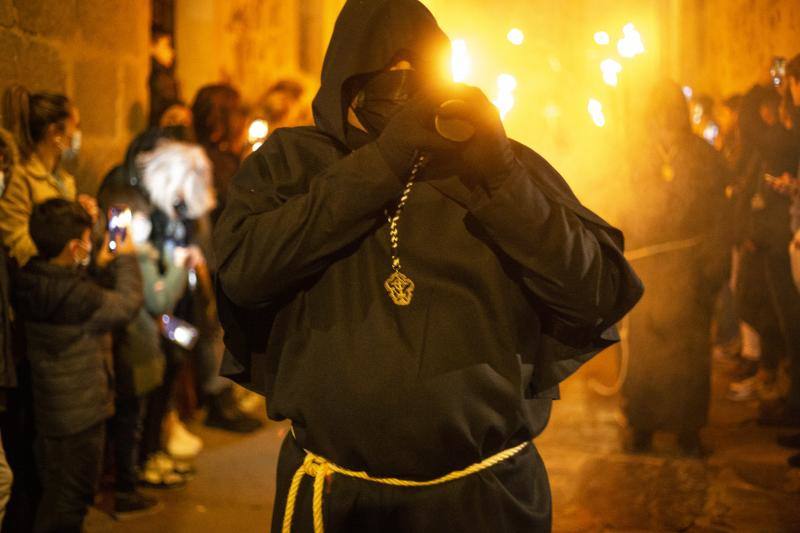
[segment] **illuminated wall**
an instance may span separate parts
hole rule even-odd
[[[682,0],[684,16],[684,27],[694,38],[694,43],[687,43],[683,53],[685,66],[684,75],[688,82],[696,84],[700,88],[717,96],[727,96],[736,92],[743,92],[757,82],[767,82],[768,68],[773,56],[778,55],[790,58],[800,52],[800,0]]]
[[[427,4],[452,40],[464,40],[472,61],[472,71],[464,82],[480,86],[490,98],[497,99],[500,92],[498,85],[500,75],[511,74],[516,78],[515,103],[504,120],[509,135],[536,149],[555,164],[586,203],[602,210],[608,199],[617,195],[624,164],[620,142],[621,117],[659,75],[669,69],[669,42],[665,43],[670,4],[659,0],[576,1],[558,2],[539,0],[508,0],[501,3],[472,0],[426,0]],[[624,37],[623,28],[630,23],[640,33],[646,52],[634,57],[624,57],[617,44]],[[519,43],[519,33],[508,35],[512,29],[518,29],[525,38]],[[599,32],[607,32],[607,41],[594,36]],[[607,66],[605,80],[602,64]]]
[[[318,78],[325,48],[342,0],[176,0],[176,45],[178,53],[178,74],[183,86],[185,98],[190,99],[202,85],[215,82],[229,82],[239,88],[246,100],[256,100],[270,84],[285,76],[306,78],[313,84]]]
[[[101,177],[123,157],[127,144],[135,133],[145,126],[145,108],[147,104],[146,81],[149,67],[148,48],[150,18],[149,3],[138,0],[85,0],[66,2],[62,0],[0,0],[0,92],[13,83],[21,83],[33,91],[53,91],[67,94],[81,109],[84,145],[75,172],[80,191],[94,192]]]

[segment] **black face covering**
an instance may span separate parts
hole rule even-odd
[[[421,83],[417,71],[411,70],[393,70],[379,73],[369,79],[357,95],[352,105],[352,109],[362,124],[372,136],[376,136],[380,134],[391,119],[417,92]]]

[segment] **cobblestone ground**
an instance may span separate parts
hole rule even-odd
[[[537,443],[549,471],[553,494],[555,532],[615,531],[766,532],[800,531],[800,474],[786,467],[785,461],[789,454],[773,443],[780,430],[764,429],[755,424],[756,407],[754,403],[733,403],[723,399],[726,382],[721,371],[715,370],[714,394],[710,426],[704,433],[705,440],[714,450],[707,460],[681,459],[675,452],[675,443],[666,436],[658,436],[652,455],[631,456],[620,452],[618,433],[620,426],[617,397],[598,396],[588,384],[592,378],[613,381],[613,355],[608,354],[567,383],[554,410],[551,425]],[[88,521],[88,533],[204,533],[261,533],[268,530],[274,492],[273,477],[279,445],[287,426],[272,423],[254,436],[238,437],[197,426],[191,427],[205,439],[205,449],[197,461],[197,477],[183,490],[159,494],[166,506],[158,515],[117,523],[104,512],[93,508]]]

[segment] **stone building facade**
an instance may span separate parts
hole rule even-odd
[[[80,190],[92,192],[100,179],[122,156],[131,136],[144,126],[150,14],[147,1],[140,0],[0,0],[0,91],[15,83],[21,83],[31,90],[61,92],[70,96],[80,109],[84,142],[76,174]]]

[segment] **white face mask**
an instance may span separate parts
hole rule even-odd
[[[70,141],[70,145],[63,151],[62,157],[69,159],[74,159],[78,157],[82,144],[82,134],[80,130],[76,130],[73,134]]]
[[[133,216],[131,224],[131,231],[133,242],[136,244],[142,244],[148,241],[152,231],[152,223],[149,217],[139,213],[138,213]]]

